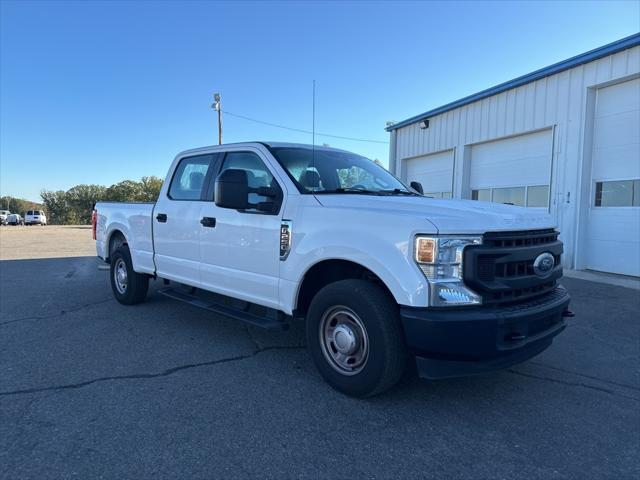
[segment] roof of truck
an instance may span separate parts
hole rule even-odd
[[[264,141],[248,141],[246,142],[240,142],[228,143],[220,145],[213,145],[195,148],[186,150],[179,153],[178,156],[183,156],[186,154],[191,154],[212,149],[224,149],[225,147],[236,146],[247,146],[259,144],[267,147],[268,148],[296,148],[320,151],[330,151],[349,152],[345,150],[331,147],[307,144],[282,142]]]

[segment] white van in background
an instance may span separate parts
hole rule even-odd
[[[30,210],[26,212],[24,220],[25,225],[33,225],[37,224],[45,226],[47,225],[47,219],[45,214],[43,210]]]
[[[0,210],[0,225],[2,225],[6,224],[7,216],[10,215],[10,211],[8,210]]]

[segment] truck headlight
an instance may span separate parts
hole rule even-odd
[[[463,251],[465,247],[482,243],[481,237],[418,236],[415,240],[415,260],[425,275],[429,284],[430,306],[455,306],[481,304],[480,296],[464,285],[463,278]]]

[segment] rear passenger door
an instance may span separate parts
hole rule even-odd
[[[199,265],[200,257],[201,210],[206,201],[204,197],[207,185],[215,167],[218,156],[216,153],[183,157],[178,163],[165,194],[158,199],[153,214],[154,249],[156,269],[158,276],[198,287],[200,283]]]

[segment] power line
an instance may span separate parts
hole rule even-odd
[[[314,132],[302,129],[295,128],[259,120],[245,116],[237,114],[232,113],[225,110],[224,113],[228,115],[249,121],[256,123],[278,128],[284,129],[301,133],[312,134],[313,136]],[[357,138],[341,136],[316,132],[315,135],[320,136],[331,138],[362,142],[382,144],[389,144],[389,142],[376,140]]]

